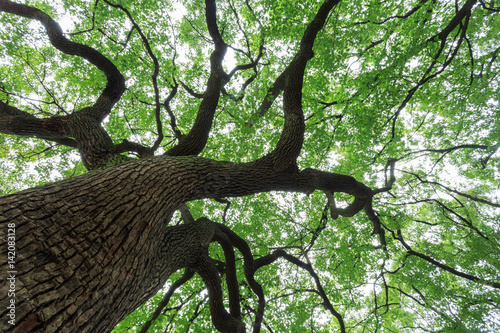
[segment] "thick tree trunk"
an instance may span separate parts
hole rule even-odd
[[[0,217],[3,232],[7,231],[7,223],[15,223],[16,247],[15,271],[16,303],[15,319],[16,325],[11,327],[2,320],[0,331],[35,331],[52,332],[61,331],[102,332],[111,330],[114,325],[135,307],[152,295],[175,268],[171,251],[182,244],[181,239],[166,250],[160,236],[167,233],[167,221],[183,196],[182,191],[189,193],[196,184],[191,179],[178,176],[177,184],[161,183],[154,169],[143,163],[137,170],[123,168],[76,178],[12,195],[1,199]],[[1,247],[3,259],[7,257],[5,242]],[[6,319],[5,307],[2,303],[2,319]],[[168,191],[169,187],[176,188],[175,192]],[[8,294],[2,289],[2,296]]]
[[[0,332],[28,331],[59,332],[67,331],[90,332],[108,332],[128,314],[157,292],[171,274],[182,267],[196,267],[205,246],[211,239],[211,235],[200,229],[198,224],[168,227],[169,220],[180,204],[194,199],[247,195],[262,191],[281,190],[309,192],[326,186],[335,190],[350,189],[353,194],[364,187],[349,177],[332,174],[322,174],[313,170],[273,172],[272,163],[264,163],[265,159],[249,164],[236,164],[209,160],[197,157],[169,157],[165,156],[138,160],[102,171],[35,188],[0,198],[0,221],[2,233],[0,248],[2,258],[8,258],[7,230],[15,228],[15,256],[12,267],[3,266],[3,274],[12,270],[15,280],[2,278],[2,294]],[[6,321],[10,310],[6,307],[15,299],[15,326]],[[15,297],[6,297],[11,281],[15,281]]]
[[[8,270],[17,272],[15,282],[15,327],[5,321],[7,305],[2,301],[0,331],[33,331],[54,332],[58,331],[99,332],[110,331],[116,323],[155,293],[173,271],[188,264],[191,244],[188,230],[181,229],[186,235],[179,236],[175,228],[166,228],[170,217],[180,203],[192,197],[199,185],[198,176],[178,161],[156,159],[128,164],[102,172],[75,178],[22,192],[2,198],[0,202],[0,220],[2,224],[2,257],[7,258],[6,234],[9,223],[15,225],[15,267]],[[3,277],[2,297],[8,295]]]

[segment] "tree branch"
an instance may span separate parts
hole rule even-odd
[[[167,292],[156,308],[151,317],[141,328],[140,333],[146,333],[151,326],[154,321],[159,317],[163,310],[168,304],[172,295],[178,288],[191,279],[194,275],[194,271],[190,269],[186,269],[183,275],[180,279],[176,281],[172,284]]]
[[[198,155],[204,148],[208,140],[209,133],[212,126],[213,119],[218,103],[223,82],[222,80],[224,73],[222,66],[222,62],[227,49],[227,47],[220,34],[216,21],[216,7],[215,0],[205,0],[206,10],[206,20],[208,29],[215,46],[210,58],[211,68],[207,86],[194,123],[190,131],[182,141],[176,146],[167,151],[166,155],[172,156],[191,155]]]
[[[371,23],[378,25],[381,25],[385,23],[390,20],[397,18],[402,19],[406,19],[418,11],[422,6],[424,4],[428,2],[428,0],[421,0],[419,4],[411,9],[406,13],[403,15],[395,15],[388,17],[383,20],[378,22],[374,22],[369,20],[368,21],[358,22],[354,23],[354,25],[358,25],[362,24]]]
[[[63,34],[62,30],[57,22],[44,12],[39,9],[25,5],[16,3],[6,0],[0,0],[0,10],[5,12],[24,17],[37,20],[46,28],[47,34],[52,45],[63,53],[70,55],[75,55],[85,59],[94,65],[106,75],[107,79],[107,85],[92,108],[84,109],[100,122],[108,115],[115,103],[119,100],[125,89],[125,82],[124,78],[120,72],[110,60],[94,49],[88,46],[69,41]]]
[[[254,260],[250,248],[245,240],[240,237],[230,229],[222,224],[218,224],[218,229],[225,233],[230,240],[233,246],[234,246],[243,254],[244,260],[244,269],[245,277],[249,285],[252,290],[257,296],[259,301],[253,328],[253,332],[256,333],[260,332],[265,307],[266,303],[264,293],[262,288],[260,284],[255,280],[254,275],[256,270],[254,266]]]
[[[302,94],[303,80],[307,63],[314,55],[313,50],[313,46],[318,33],[323,27],[331,11],[341,0],[326,0],[320,7],[314,18],[307,27],[302,37],[298,51],[284,73],[284,92],[283,97],[284,119],[284,126],[279,140],[275,148],[269,155],[276,170],[285,170],[294,164],[302,148],[305,127],[302,106]]]
[[[159,65],[157,58],[151,48],[149,41],[142,31],[142,30],[136,22],[128,10],[121,5],[114,4],[107,0],[104,0],[105,3],[112,7],[117,8],[126,14],[135,29],[139,34],[149,57],[150,57],[153,62],[154,67],[153,72],[151,77],[153,86],[155,103],[155,121],[156,119],[158,137],[155,141],[151,150],[152,152],[156,151],[163,140],[163,129],[160,111],[161,110],[160,97],[157,79],[160,70]],[[172,99],[173,97],[168,96]]]
[[[394,140],[396,131],[396,124],[400,114],[413,97],[417,90],[429,81],[440,74],[447,68],[458,52],[466,34],[468,23],[473,5],[478,1],[476,0],[468,0],[457,13],[444,29],[435,35],[427,39],[426,43],[427,45],[432,42],[440,41],[440,47],[433,57],[434,58],[419,81],[409,90],[404,100],[399,106],[393,116],[388,119],[388,122],[392,120],[391,133],[391,137],[378,154],[379,157],[386,148],[387,148],[388,144]],[[453,50],[451,54],[437,71],[431,74],[431,72],[436,65],[439,57],[442,53],[446,46],[446,41],[449,35],[457,26],[460,26],[460,36],[458,41],[453,43],[452,48]],[[461,23],[465,19],[465,24]]]
[[[322,286],[318,276],[311,265],[302,261],[283,250],[279,249],[274,251],[270,254],[261,258],[257,259],[255,262],[255,268],[256,270],[262,267],[270,264],[280,258],[284,258],[291,263],[307,271],[312,276],[319,294],[323,301],[323,306],[338,320],[340,327],[342,333],[346,333],[345,324],[342,315],[338,312],[334,308],[324,290],[323,286]]]
[[[234,250],[231,241],[227,235],[223,232],[216,230],[214,237],[214,240],[218,242],[221,246],[223,250],[225,259],[225,264],[226,280],[228,291],[229,307],[231,316],[241,321],[241,313],[240,300],[239,287],[236,272],[236,262]]]
[[[215,266],[206,254],[204,257],[200,258],[193,268],[202,278],[208,290],[211,316],[214,325],[221,333],[245,333],[245,325],[239,320],[228,314],[223,305],[222,298],[221,282],[217,270]]]
[[[25,136],[33,136],[53,141],[62,140],[72,146],[76,146],[76,142],[68,137],[70,133],[68,127],[67,128],[68,117],[62,116],[64,117],[57,116],[44,119],[40,119],[29,113],[21,110],[4,102],[0,101],[0,132],[7,134]]]
[[[464,273],[457,270],[441,263],[431,257],[421,253],[413,250],[403,239],[402,235],[401,230],[397,230],[397,237],[393,232],[393,238],[399,241],[404,247],[409,255],[413,255],[418,257],[430,263],[435,266],[455,275],[477,283],[495,288],[500,288],[500,283],[494,282],[479,278],[475,276]]]
[[[457,194],[470,200],[488,205],[495,207],[500,208],[500,204],[496,203],[483,199],[475,197],[459,191],[450,188],[438,182],[428,181],[423,179],[418,175],[414,173],[405,171],[405,173],[409,174],[417,178],[421,183],[426,184],[436,185],[450,192]]]

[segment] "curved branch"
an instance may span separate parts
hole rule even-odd
[[[387,251],[387,248],[385,236],[385,231],[382,227],[381,221],[377,215],[374,211],[372,205],[372,200],[368,200],[364,207],[367,216],[373,224],[374,228],[372,235],[376,235],[375,234],[379,235],[379,239],[380,245],[384,251]]]
[[[255,265],[256,270],[262,267],[270,264],[280,258],[284,258],[291,263],[307,271],[313,278],[315,282],[319,294],[323,301],[323,305],[332,315],[336,317],[339,323],[340,327],[342,333],[346,333],[345,324],[342,315],[338,312],[334,308],[324,290],[323,286],[322,286],[318,276],[311,265],[302,261],[295,257],[289,254],[285,250],[279,249],[274,251],[270,254],[256,260]]]
[[[183,140],[184,136],[177,126],[177,122],[174,114],[170,106],[170,101],[174,98],[178,91],[178,83],[177,83],[174,78],[174,84],[170,93],[165,100],[163,104],[170,118],[170,124],[171,128],[175,135],[175,137],[179,140]],[[158,138],[153,147],[154,149],[160,143],[159,138]]]
[[[257,295],[258,299],[258,307],[254,323],[253,330],[254,333],[260,332],[262,322],[266,303],[264,293],[261,285],[255,280],[254,275],[256,270],[255,268],[253,256],[250,248],[245,240],[240,237],[230,229],[222,224],[218,224],[218,228],[229,238],[233,246],[234,246],[243,254],[244,260],[244,270],[245,276],[249,285],[253,292]]]
[[[195,91],[187,86],[184,82],[180,81],[179,81],[183,87],[189,94],[195,98],[199,99],[203,99],[203,94],[195,92]]]
[[[96,119],[86,112],[90,108],[85,108],[68,116],[61,117],[57,116],[44,119],[39,119],[32,115],[0,101],[0,133],[27,136],[32,136],[52,141],[78,149],[82,158],[82,161],[88,170],[104,167],[110,159],[118,153],[117,148],[123,149],[127,144],[115,146],[108,134]]]
[[[24,17],[37,20],[45,27],[47,34],[52,45],[63,53],[70,55],[75,55],[84,58],[95,66],[105,74],[107,78],[107,85],[92,108],[85,109],[88,114],[93,116],[100,122],[108,115],[114,105],[121,97],[125,89],[125,81],[123,76],[113,63],[99,52],[91,47],[70,41],[64,36],[61,27],[48,15],[39,9],[25,5],[16,3],[6,0],[0,0],[0,10],[5,12]]]
[[[163,309],[167,306],[170,299],[173,294],[178,288],[191,279],[194,275],[194,270],[186,269],[182,277],[178,280],[173,283],[165,295],[156,308],[151,317],[151,319],[147,320],[145,324],[141,328],[140,333],[146,333],[151,326],[154,321],[159,317]]]
[[[226,280],[228,292],[230,315],[236,319],[241,320],[241,315],[240,298],[238,282],[236,272],[236,260],[234,250],[232,246],[231,242],[228,236],[224,233],[216,229],[216,233],[214,235],[214,240],[218,242],[221,246],[223,250],[225,259],[225,264]]]
[[[207,287],[209,298],[211,317],[214,325],[221,333],[245,333],[245,325],[239,320],[228,314],[223,305],[221,283],[218,272],[215,266],[206,252],[196,263],[193,268],[201,277]]]
[[[275,169],[279,171],[285,170],[294,164],[302,148],[305,127],[302,106],[302,89],[306,66],[309,60],[313,58],[314,54],[312,49],[317,35],[324,25],[331,11],[341,0],[327,0],[321,5],[314,18],[307,27],[302,37],[298,51],[288,67],[284,72],[284,88],[283,92],[284,124],[283,130],[279,140],[275,148],[269,155]]]
[[[114,4],[108,1],[109,0],[104,0],[105,3],[112,7],[117,8],[126,14],[133,26],[133,29],[137,30],[146,49],[147,53],[153,62],[154,68],[153,72],[151,77],[152,81],[155,98],[155,121],[156,119],[158,137],[155,141],[151,150],[152,152],[156,151],[163,140],[163,128],[161,119],[160,114],[160,106],[161,108],[157,79],[160,70],[159,65],[157,58],[152,50],[149,42],[147,38],[128,10],[121,5]],[[173,97],[168,96],[172,99]]]
[[[263,52],[264,48],[262,44],[259,49],[259,53],[256,59],[250,63],[242,65],[236,65],[227,76],[225,79],[228,81],[233,77],[236,72],[243,70],[254,69],[258,64],[258,63],[263,55]]]
[[[330,217],[334,220],[338,218],[339,216],[339,214],[337,212],[337,208],[336,206],[334,193],[330,191],[324,191],[324,192],[327,197],[328,201],[328,205],[330,209]]]
[[[490,154],[487,155],[486,158],[481,158],[481,163],[484,170],[486,167],[486,165],[491,157],[497,152],[500,147],[500,143],[497,143],[494,147],[493,145],[493,149]]]
[[[253,69],[254,74],[250,77],[243,83],[239,92],[235,95],[227,92],[223,86],[222,91],[223,95],[236,102],[242,100],[244,96],[244,92],[249,85],[256,79],[258,72],[256,68],[259,63],[259,61],[263,54],[264,48],[262,44],[259,49],[259,53],[256,60],[254,60],[249,56],[251,63],[246,64],[242,65],[236,65],[230,73],[224,76],[224,81],[223,85],[227,84],[232,78],[237,71]],[[251,124],[246,124],[249,125],[251,128]]]
[[[468,0],[462,7],[448,24],[437,34],[427,39],[422,48],[426,47],[431,42],[435,42],[440,41],[440,46],[433,58],[433,60],[426,70],[419,81],[410,89],[409,89],[405,98],[397,108],[395,113],[388,119],[386,123],[392,122],[391,129],[391,136],[389,140],[379,152],[375,158],[383,153],[383,152],[394,139],[396,134],[396,124],[400,114],[411,100],[416,92],[426,83],[440,74],[448,67],[458,52],[464,39],[465,39],[469,20],[471,16],[471,9],[478,0]],[[458,41],[454,40],[452,44],[452,48],[451,55],[447,56],[444,62],[438,70],[431,74],[437,63],[439,58],[446,47],[446,41],[449,35],[457,26],[461,26],[459,30],[460,34]],[[461,21],[465,19],[465,25]]]
[[[307,168],[300,172],[299,173],[299,178],[306,180],[312,188],[311,191],[316,190],[346,193],[360,199],[369,199],[373,194],[372,190],[367,186],[359,182],[353,177],[335,173],[327,172],[310,168]]]
[[[452,147],[440,149],[424,149],[412,151],[397,159],[399,160],[403,159],[413,154],[416,154],[428,152],[443,153],[441,154],[445,155],[453,151],[460,149],[479,149],[486,150],[489,148],[487,145],[469,144],[463,144],[465,145],[460,145]],[[442,157],[439,158],[442,159]]]
[[[411,9],[409,11],[402,15],[396,15],[390,16],[386,18],[381,21],[375,22],[370,20],[359,22],[354,23],[354,25],[357,25],[370,23],[378,25],[382,25],[390,20],[398,18],[399,19],[406,19],[418,11],[424,4],[428,2],[428,0],[421,0],[419,4]]]
[[[385,169],[385,178],[386,176],[385,182],[385,186],[382,188],[376,189],[372,192],[375,194],[381,193],[383,192],[387,192],[391,190],[394,183],[396,179],[395,178],[395,164],[397,160],[395,159],[390,158],[387,163],[384,169]],[[389,167],[389,179],[387,179],[387,170]]]
[[[115,147],[117,153],[129,152],[133,152],[139,155],[140,158],[148,157],[153,155],[151,150],[148,148],[140,144],[133,142],[127,141],[129,140],[124,139],[120,144],[116,144]]]
[[[218,270],[214,262],[208,255],[208,246],[214,239],[217,229],[217,224],[206,218],[201,218],[191,223],[167,227],[162,249],[164,251],[176,251],[167,259],[172,261],[173,265],[170,269],[171,273],[180,268],[187,268],[192,270],[199,274],[206,286],[208,291],[210,309],[212,320],[215,326],[220,332],[227,333],[245,333],[245,326],[239,319],[232,316],[224,308],[222,288]]]

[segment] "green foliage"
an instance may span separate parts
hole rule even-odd
[[[264,193],[251,197],[230,199],[231,205],[223,222],[225,205],[211,200],[188,203],[195,218],[205,216],[225,224],[249,243],[256,259],[280,247],[306,262],[305,251],[333,307],[342,315],[349,332],[500,332],[499,290],[457,276],[407,252],[397,237],[398,230],[412,249],[461,272],[497,283],[500,275],[500,160],[499,156],[500,134],[500,21],[497,13],[483,8],[494,1],[474,4],[465,37],[459,47],[460,26],[454,29],[443,44],[433,38],[457,15],[454,1],[381,1],[359,0],[340,3],[317,38],[304,82],[303,105],[306,121],[305,143],[298,161],[300,168],[310,167],[350,175],[374,188],[384,187],[386,174],[384,168],[388,158],[397,158],[396,182],[391,191],[375,196],[374,207],[386,230],[387,254],[380,247],[371,222],[364,214],[335,220],[323,218],[326,200],[323,194]],[[239,162],[251,161],[273,150],[283,126],[282,105],[279,97],[268,111],[259,115],[257,110],[271,85],[293,57],[307,23],[313,18],[321,1],[230,0],[218,2],[218,23],[226,43],[231,45],[223,65],[228,73],[237,64],[246,64],[256,59],[262,42],[266,50],[255,70],[238,71],[225,87],[227,93],[243,99],[236,101],[228,96],[221,97],[204,157]],[[105,76],[81,58],[63,55],[52,47],[40,25],[2,13],[0,33],[0,99],[39,117],[67,114],[92,104],[105,86]],[[115,143],[127,140],[151,146],[158,134],[154,116],[153,63],[135,26],[124,13],[102,2],[74,0],[62,2],[29,1],[60,21],[69,39],[93,47],[113,61],[126,78],[127,90],[104,124]],[[205,21],[203,4],[199,1],[145,1],[115,0],[127,9],[147,39],[159,63],[159,98],[163,102],[176,82],[182,82],[198,93],[203,93],[209,73],[209,57],[212,47]],[[275,332],[338,332],[339,322],[323,306],[310,273],[282,259],[257,271],[256,278],[263,286],[268,301],[263,326]],[[1,135],[0,140],[1,195],[36,185],[86,172],[75,151],[43,141]],[[150,332],[212,332],[205,285],[196,276],[174,293],[168,306],[151,327]],[[179,129],[186,134],[194,122],[200,102],[181,86],[171,105]],[[118,325],[114,332],[139,332],[172,282],[181,277],[177,272],[161,292]],[[250,328],[258,299],[246,284],[240,259],[238,277],[243,305],[243,319]],[[161,110],[165,138],[160,153],[176,144],[166,109]],[[211,244],[212,258],[225,260],[220,248]],[[352,198],[337,195],[338,204],[345,207]],[[243,83],[254,75],[256,79],[243,90]]]

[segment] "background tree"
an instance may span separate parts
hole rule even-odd
[[[364,332],[493,332],[500,328],[500,236],[499,171],[500,123],[499,100],[500,7],[492,1],[295,1],[240,0],[172,1],[31,1],[24,3],[1,0],[0,112],[2,192],[0,203],[2,274],[1,330],[57,332],[205,331],[238,332],[247,330],[277,332],[317,331]],[[15,270],[15,297],[8,296],[9,283],[3,276]],[[8,303],[15,300],[15,326],[8,323]],[[15,237],[15,253],[8,248]]]

